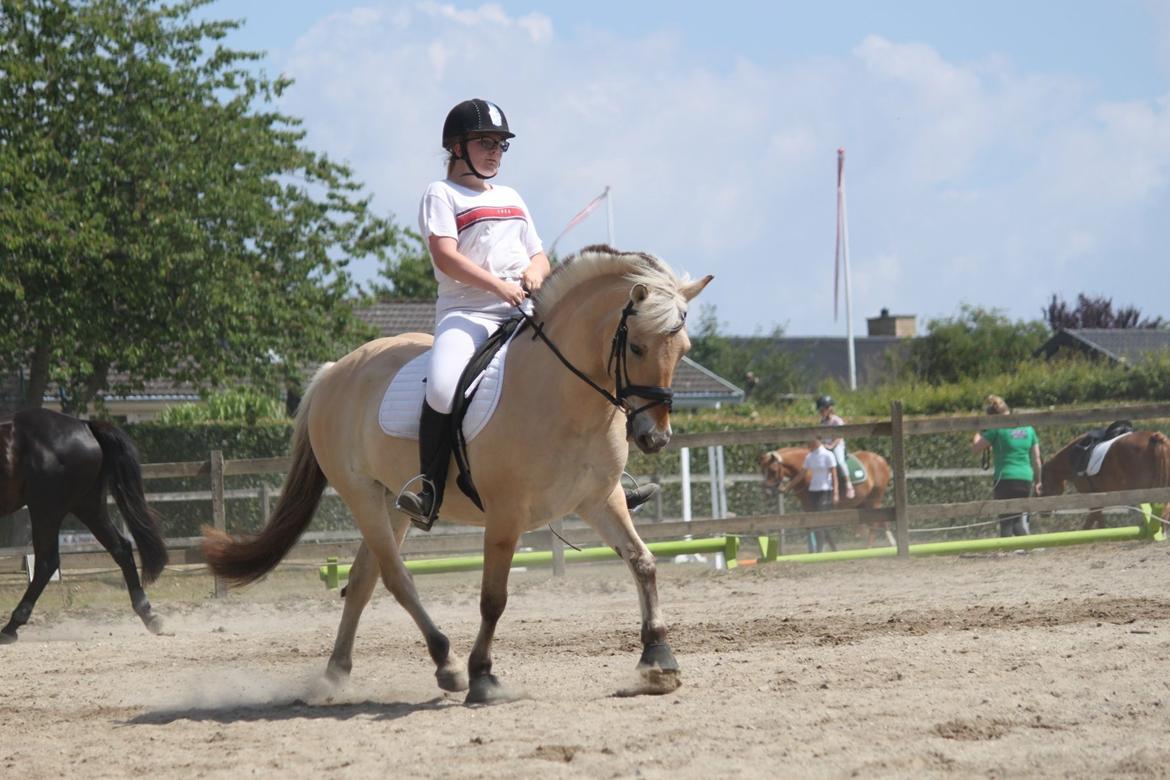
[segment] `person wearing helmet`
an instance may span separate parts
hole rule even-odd
[[[845,442],[841,437],[826,438],[825,445],[836,457],[841,482],[844,486],[844,499],[849,500],[855,498],[855,492],[850,479],[847,466]],[[844,420],[834,412],[834,401],[830,395],[822,395],[816,401],[816,406],[821,418],[819,424],[829,426],[840,426],[845,424]]]
[[[529,296],[539,290],[551,268],[526,203],[515,189],[492,181],[499,173],[503,157],[514,137],[503,110],[493,102],[477,98],[463,101],[450,110],[443,125],[442,146],[448,153],[446,177],[428,185],[419,206],[419,228],[431,257],[438,288],[435,334],[430,356],[419,434],[421,474],[401,489],[395,505],[418,527],[429,531],[440,509],[452,454],[452,423],[455,389],[461,374],[479,346],[519,307],[531,314]],[[627,504],[645,502],[658,487],[653,485],[627,495]],[[421,480],[421,490],[406,490]]]

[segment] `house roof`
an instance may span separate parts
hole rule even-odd
[[[1154,329],[1060,329],[1037,350],[1037,355],[1042,355],[1047,359],[1056,355],[1064,349],[1073,349],[1085,354],[1103,356],[1111,361],[1132,363],[1137,362],[1150,355],[1162,352],[1170,352],[1170,330]]]
[[[435,302],[428,300],[403,300],[380,300],[372,305],[355,310],[355,314],[364,322],[374,327],[381,337],[394,336],[410,332],[433,333],[435,324]]]
[[[713,405],[717,403],[737,403],[743,400],[744,391],[738,387],[685,356],[675,372],[672,384],[675,394],[675,406],[682,408]],[[435,322],[435,305],[433,301],[413,300],[385,300],[355,311],[358,317],[378,330],[379,336],[385,337],[410,332],[433,333]]]
[[[804,378],[810,393],[822,381],[830,378],[847,387],[849,383],[848,339],[844,337],[812,336],[805,337],[731,337],[731,342],[738,346],[747,346],[779,352],[789,356],[794,362],[800,375]],[[897,366],[907,358],[913,339],[893,336],[854,336],[854,351],[858,387],[873,386],[894,379]]]
[[[681,408],[712,406],[718,403],[737,403],[743,401],[744,391],[738,387],[685,356],[675,371],[672,386],[675,391],[675,406]],[[385,300],[354,310],[359,319],[376,329],[380,338],[411,332],[433,333],[435,322],[435,303],[428,300]],[[166,380],[147,382],[145,388],[123,395],[105,395],[106,402],[154,401],[180,403],[200,400],[199,390],[195,387],[175,384]],[[16,397],[15,378],[11,378],[13,383],[12,398]],[[312,376],[317,366],[312,366],[305,377]],[[0,399],[5,388],[0,387]]]

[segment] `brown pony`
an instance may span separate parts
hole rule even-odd
[[[326,673],[335,682],[349,675],[358,620],[379,578],[418,625],[435,665],[439,687],[451,691],[468,690],[468,704],[510,698],[492,672],[491,649],[497,624],[505,609],[509,571],[519,536],[568,513],[578,513],[627,564],[636,582],[641,608],[642,655],[638,667],[646,684],[635,692],[662,693],[678,687],[678,665],[666,641],[666,625],[658,606],[655,559],[634,528],[620,482],[631,440],[644,452],[658,452],[671,437],[668,395],[674,369],[690,345],[685,326],[687,305],[712,278],[685,282],[658,259],[641,253],[620,253],[608,247],[592,247],[557,268],[535,297],[536,319],[543,323],[543,333],[580,375],[574,374],[530,328],[510,344],[500,402],[489,422],[467,447],[483,511],[456,488],[452,470],[441,520],[484,527],[484,559],[480,604],[480,626],[466,666],[452,655],[449,642],[424,609],[400,551],[410,522],[394,505],[392,493],[418,473],[418,443],[384,434],[377,419],[384,391],[397,370],[431,346],[431,335],[413,334],[373,341],[321,369],[307,388],[296,417],[291,468],[274,512],[259,537],[238,540],[207,530],[206,560],[216,574],[238,584],[254,581],[276,566],[307,527],[328,482],[350,508],[363,539],[350,572],[342,618]]]
[[[1102,462],[1099,472],[1091,477],[1075,473],[1072,462],[1079,436],[1042,464],[1041,491],[1044,496],[1062,495],[1066,482],[1070,482],[1079,493],[1104,492],[1170,486],[1170,440],[1161,432],[1144,430],[1131,432],[1113,443]],[[1087,529],[1104,527],[1104,520],[1101,508],[1092,508],[1082,527]],[[1170,502],[1167,503],[1162,519],[1170,521]]]
[[[774,498],[781,492],[795,492],[805,512],[812,511],[812,501],[809,494],[803,468],[803,462],[809,451],[806,447],[786,447],[761,454],[759,461],[764,480],[765,495]],[[892,473],[888,462],[879,454],[868,451],[856,451],[851,453],[863,464],[867,473],[866,481],[854,484],[855,496],[852,500],[842,497],[836,508],[880,508]],[[882,531],[891,545],[896,544],[885,522],[867,525],[867,546],[873,546],[875,531]]]

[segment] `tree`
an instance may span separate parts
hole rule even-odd
[[[434,300],[438,293],[438,285],[428,253],[423,247],[422,237],[412,230],[404,229],[403,239],[399,244],[395,253],[384,260],[381,276],[389,280],[390,285],[373,284],[371,289],[375,295],[384,298],[399,298],[423,300]]]
[[[1012,371],[1023,361],[1030,359],[1047,337],[1047,330],[1042,322],[1013,322],[996,309],[988,310],[964,304],[957,317],[931,320],[927,324],[928,334],[912,342],[907,368],[915,378],[934,384],[957,382],[967,378],[993,375]]]
[[[250,71],[259,55],[227,49],[220,42],[238,22],[192,21],[191,14],[209,0],[165,4],[157,0],[0,0],[0,340],[0,370],[27,370],[25,405],[37,405],[50,382],[60,386],[66,406],[82,410],[101,391],[127,392],[157,378],[213,386],[244,379],[269,389],[298,374],[301,365],[333,356],[339,339],[357,326],[348,301],[354,288],[346,267],[352,258],[384,257],[401,241],[401,232],[389,219],[375,216],[349,169],[306,147],[298,119],[275,112],[271,104],[292,83]]]
[[[698,326],[691,334],[692,346],[689,357],[710,370],[736,384],[744,387],[754,401],[766,403],[778,403],[788,394],[799,390],[804,384],[800,369],[791,357],[773,347],[774,341],[783,336],[783,330],[778,326],[766,337],[761,336],[748,339],[727,337],[721,334],[716,309],[713,305],[701,305]]]
[[[1131,305],[1114,311],[1111,299],[1104,296],[1090,297],[1082,293],[1078,294],[1076,306],[1071,308],[1064,300],[1053,294],[1049,304],[1044,311],[1045,318],[1051,330],[1094,328],[1119,329],[1157,329],[1165,327],[1167,323],[1160,317],[1142,319],[1140,311]]]

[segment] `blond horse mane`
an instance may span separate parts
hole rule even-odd
[[[583,249],[557,267],[544,283],[535,300],[536,311],[547,317],[572,290],[588,280],[603,276],[615,275],[625,278],[632,286],[643,283],[653,294],[639,308],[639,320],[655,331],[667,331],[678,327],[680,318],[685,317],[687,302],[680,289],[689,279],[680,277],[663,261],[649,254],[637,252],[622,252],[605,245],[593,245]]]

